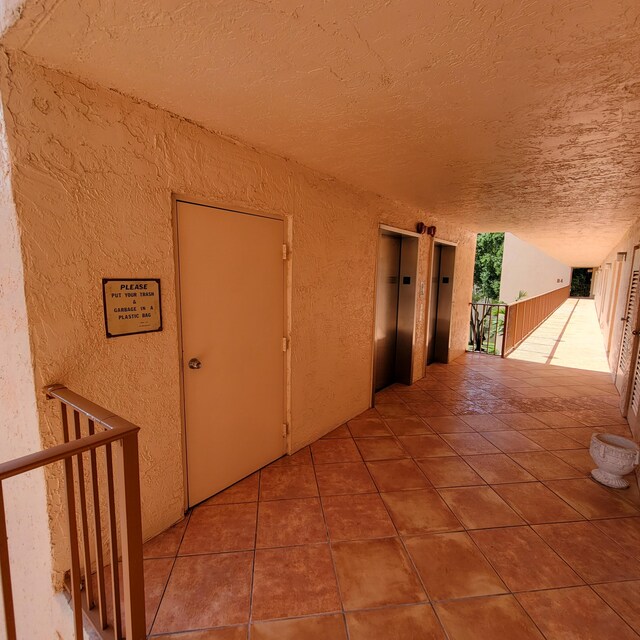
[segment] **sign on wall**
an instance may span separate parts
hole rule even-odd
[[[102,279],[106,334],[108,338],[120,336],[158,331],[162,330],[160,279],[106,279]]]

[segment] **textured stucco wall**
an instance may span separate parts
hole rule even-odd
[[[105,89],[94,88],[65,75],[39,66],[21,54],[12,54],[5,60],[1,94],[10,116],[8,130],[13,163],[16,205],[21,222],[27,302],[34,359],[36,388],[58,381],[141,426],[141,469],[145,535],[152,535],[180,517],[183,502],[178,339],[176,321],[171,194],[179,193],[235,207],[274,212],[289,218],[292,236],[291,398],[293,450],[315,439],[368,406],[370,395],[377,226],[381,222],[411,229],[421,219],[438,225],[438,237],[459,242],[455,289],[452,353],[462,353],[466,343],[475,236],[422,212],[355,189],[291,162],[231,141],[173,115]],[[100,278],[107,276],[156,277],[162,278],[164,331],[109,340],[104,335]],[[59,422],[52,406],[38,397],[44,445],[59,440]],[[427,281],[431,239],[421,238],[419,279]],[[424,318],[419,318],[415,369],[418,376],[423,365]]]
[[[571,267],[551,257],[534,246],[522,240],[512,233],[505,233],[505,239],[500,288],[500,300],[507,303],[515,302],[520,291],[525,291],[528,298],[560,288],[569,286],[571,278]]]
[[[360,187],[422,208],[436,208],[477,231],[511,231],[571,266],[591,266],[601,261],[608,247],[621,239],[640,209],[636,176],[640,158],[640,106],[637,70],[640,65],[640,4],[638,0],[500,1],[351,0],[347,2],[307,1],[143,0],[3,0],[12,4],[25,3],[22,17],[4,38],[6,45],[85,80],[141,98],[217,131],[226,132]]]
[[[0,461],[12,459],[40,449],[40,437],[26,310],[19,228],[11,190],[11,176],[3,115],[0,110],[0,435]],[[57,631],[70,638],[68,620],[64,615],[67,604],[53,594],[50,536],[44,473],[35,471],[3,482],[11,562],[13,591],[17,617],[19,638],[54,638]],[[0,600],[0,639],[5,637],[3,607]]]

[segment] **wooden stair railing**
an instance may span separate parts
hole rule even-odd
[[[60,461],[64,464],[67,528],[70,556],[70,573],[68,582],[76,640],[83,639],[83,613],[100,636],[106,640],[144,640],[146,633],[138,448],[138,427],[60,385],[46,387],[46,397],[60,401],[64,443],[54,447],[0,464],[0,581],[2,588],[7,640],[17,640],[15,611],[12,594],[9,553],[2,481],[26,472]],[[111,607],[108,611],[106,576],[110,572]],[[118,569],[120,557],[122,564],[122,579]],[[103,508],[106,513],[105,523],[102,518]]]

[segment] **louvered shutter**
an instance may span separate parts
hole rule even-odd
[[[625,312],[625,318],[620,355],[619,370],[622,375],[627,374],[631,358],[632,338],[632,332],[633,328],[631,322],[635,314],[635,309],[638,297],[638,285],[640,278],[640,270],[634,269],[631,278],[628,300]]]
[[[632,386],[630,404],[630,417],[637,419],[640,406],[640,357],[637,356],[632,381]]]

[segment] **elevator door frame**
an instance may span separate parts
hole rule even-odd
[[[417,279],[418,271],[419,240],[422,236],[416,233],[381,223],[378,230],[378,236],[376,244],[376,264],[374,286],[373,340],[370,384],[372,392],[372,406],[375,400],[376,368],[377,353],[376,348],[376,318],[378,299],[378,279],[380,244],[381,235],[390,235],[404,239],[415,238],[415,267],[409,275],[413,278],[412,289],[412,300],[413,318],[408,327],[405,322],[400,329],[400,318],[398,318],[398,334],[402,330],[402,340],[406,343],[410,341],[411,347],[409,353],[408,376],[410,383],[413,377],[415,346],[415,333],[417,317],[417,304],[419,292],[419,287]],[[402,270],[402,250],[401,252],[401,272]],[[396,354],[398,348],[396,344]]]
[[[430,261],[429,294],[427,312],[425,354],[425,367],[436,361],[435,355],[437,320],[437,315],[438,295],[440,275],[440,267],[442,244],[433,242]],[[436,267],[436,253],[437,255],[437,270]]]
[[[439,238],[434,238],[430,255],[429,280],[430,285],[425,336],[425,358],[424,363],[425,371],[430,364],[441,362],[448,362],[451,325],[453,313],[453,299],[457,253],[457,242],[453,242]],[[442,338],[438,341],[438,325],[440,305],[440,296],[441,284],[442,269],[442,250],[448,250],[452,251],[451,269],[448,283],[451,287],[447,294],[448,300],[446,312],[448,316],[439,318],[446,323],[446,347],[441,346]],[[440,259],[438,267],[438,279],[437,286],[433,287],[434,269],[434,262],[436,247],[440,248]],[[435,297],[435,317],[433,317],[432,305]],[[434,325],[434,331],[431,335],[430,328],[433,321]],[[432,343],[433,341],[433,358],[431,359]]]

